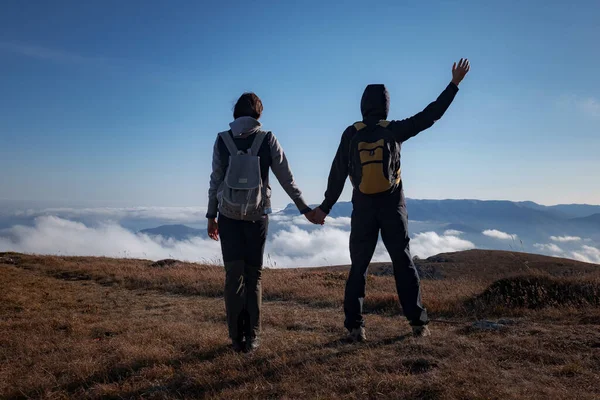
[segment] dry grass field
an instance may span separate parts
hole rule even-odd
[[[414,339],[399,309],[389,265],[374,265],[369,276],[366,305],[368,343],[352,344],[344,342],[342,299],[347,267],[264,271],[263,343],[259,351],[250,355],[231,352],[226,331],[222,293],[224,273],[221,267],[182,263],[160,265],[144,260],[0,254],[0,398],[95,398],[134,399],[192,398],[325,399],[330,398],[453,399],[600,399],[600,266],[529,254],[474,250],[466,252],[446,254],[419,261],[423,277],[424,300],[432,319],[432,338]],[[482,320],[502,323],[487,330]]]

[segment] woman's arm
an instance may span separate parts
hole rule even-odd
[[[210,178],[210,184],[208,194],[208,208],[206,218],[213,219],[217,218],[218,208],[218,204],[217,193],[225,177],[225,167],[222,163],[219,147],[219,141],[221,140],[218,136],[213,149],[212,168],[212,172]]]
[[[272,161],[271,168],[275,176],[278,180],[284,190],[296,205],[299,210],[303,215],[311,211],[310,207],[306,203],[303,198],[301,192],[296,183],[292,172],[289,166],[287,159],[283,150],[275,136],[271,133],[267,139],[270,149]]]

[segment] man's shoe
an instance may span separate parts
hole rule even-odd
[[[362,342],[366,340],[366,332],[364,327],[358,327],[360,328],[355,328],[350,331],[348,337],[349,340],[353,342]]]
[[[245,351],[248,352],[253,352],[257,350],[260,346],[260,341],[258,337],[247,337],[246,340],[246,344]]]
[[[235,352],[241,352],[245,350],[246,346],[244,342],[240,340],[232,340],[232,347]]]
[[[427,326],[428,325],[425,325],[421,326],[412,326],[413,336],[416,338],[428,337],[431,336],[431,332]]]

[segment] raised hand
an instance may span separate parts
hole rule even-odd
[[[212,218],[208,219],[208,236],[212,239],[216,241],[220,240],[219,239],[219,236],[218,223],[216,218]]]
[[[461,58],[458,64],[455,62],[452,69],[452,83],[458,86],[464,78],[470,69],[470,64],[469,60],[465,58]]]

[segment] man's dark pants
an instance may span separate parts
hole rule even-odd
[[[344,304],[345,318],[345,327],[349,330],[364,326],[364,320],[362,314],[365,295],[367,270],[374,253],[378,240],[380,230],[383,242],[392,261],[397,292],[405,316],[413,326],[420,326],[428,323],[427,313],[421,302],[420,284],[419,275],[413,262],[409,248],[408,223],[408,217],[402,192],[381,198],[369,198],[355,194],[353,200],[353,210],[351,224],[350,251],[352,264],[346,286]]]
[[[230,337],[235,340],[241,340],[245,337],[254,338],[260,334],[260,315],[262,299],[261,277],[262,271],[264,249],[268,230],[268,219],[266,215],[260,220],[255,222],[234,220],[221,215],[218,220],[219,232],[226,274],[225,287],[225,298],[227,318]]]

